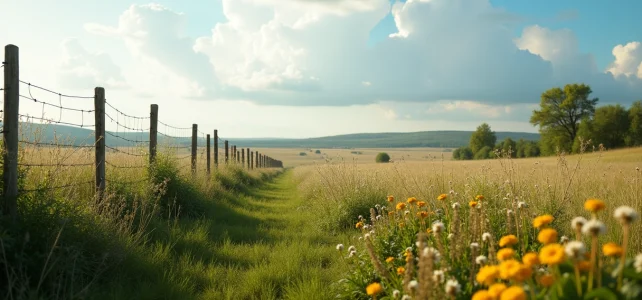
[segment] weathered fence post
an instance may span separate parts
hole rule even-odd
[[[236,146],[234,145],[232,145],[231,150],[232,154],[231,152],[231,159],[233,163],[236,163],[236,153],[237,155]]]
[[[241,160],[240,162],[240,151],[238,150],[236,150],[236,162],[238,164],[240,164]],[[236,145],[235,148],[236,149]]]
[[[225,164],[227,165],[229,162],[229,149],[228,140],[225,140],[224,143],[225,151],[224,156]]]
[[[19,112],[19,48],[14,45],[6,45],[5,49],[4,68],[4,103],[3,136],[4,144],[3,181],[3,194],[4,202],[2,206],[3,215],[10,216],[13,222],[17,221],[18,212],[17,209],[18,187],[18,144]]]
[[[105,149],[106,144],[105,137],[105,90],[101,87],[96,87],[94,100],[95,110],[95,166],[96,170],[95,174],[96,186],[96,200],[99,205],[103,201],[106,183],[105,170],[106,170],[105,165],[106,154]]]
[[[242,147],[240,151],[241,153],[241,167],[243,167],[244,169],[245,165],[245,152],[243,148]]]
[[[153,163],[156,157],[157,147],[157,142],[158,120],[158,104],[151,104],[150,119],[150,127],[149,138],[150,142],[149,149],[149,161],[150,165]]]
[[[197,140],[198,126],[197,124],[193,124],[192,129],[192,135],[191,156],[191,164],[192,174],[194,175],[196,174],[197,158]]]
[[[252,152],[254,151],[250,152],[250,170],[253,170],[254,168],[254,152]]]
[[[255,158],[254,165],[256,169],[260,168],[259,161],[259,152],[257,151],[255,151]]]
[[[251,169],[250,160],[250,148],[247,148],[246,150],[248,159],[247,160],[247,168],[248,170]]]
[[[206,137],[206,146],[207,160],[206,158],[207,166],[207,173],[209,176],[210,172],[211,156],[210,149],[210,134],[207,134]]]
[[[218,157],[218,139],[219,141],[218,135],[218,131],[216,130],[214,130],[214,138],[213,136],[214,142],[214,164],[215,168],[218,168],[218,162],[219,164]]]

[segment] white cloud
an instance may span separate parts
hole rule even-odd
[[[97,86],[101,86],[107,88],[127,88],[128,86],[123,77],[121,70],[112,60],[110,56],[105,53],[93,53],[86,50],[77,39],[65,39],[61,45],[62,51],[62,62],[59,68],[59,82],[62,88],[81,89],[90,89]]]
[[[639,42],[631,42],[624,45],[618,45],[613,48],[612,53],[616,60],[611,64],[607,70],[609,72],[616,76],[624,75],[625,76],[637,76],[638,78],[642,78],[642,44]]]

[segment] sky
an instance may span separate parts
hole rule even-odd
[[[528,121],[545,90],[571,83],[588,83],[601,105],[619,103],[626,106],[642,97],[642,21],[642,0],[601,1],[597,0],[536,1],[516,0],[198,0],[187,1],[167,0],[152,2],[77,0],[56,1],[0,0],[0,42],[19,46],[21,80],[69,95],[93,96],[94,87],[105,87],[107,101],[129,115],[148,116],[150,104],[159,104],[159,120],[182,128],[196,123],[205,133],[217,128],[222,137],[276,137],[299,138],[366,132],[400,132],[442,130],[474,130],[481,122],[488,122],[494,131],[538,131]],[[67,99],[22,86],[20,92],[44,101],[87,110],[94,108],[91,99]],[[58,110],[22,100],[20,114],[62,118]],[[64,119],[87,124],[81,113],[65,112]]]

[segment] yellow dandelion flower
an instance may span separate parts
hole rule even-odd
[[[500,274],[500,278],[507,280],[515,279],[519,272],[521,268],[521,267],[520,263],[516,260],[512,259],[504,261],[499,265]]]
[[[429,234],[433,233],[432,232],[431,228],[427,228],[429,229],[426,229],[426,233]]]
[[[367,296],[368,295],[373,296],[378,294],[382,292],[383,290],[383,289],[380,283],[375,283],[372,283],[366,287]]]
[[[397,210],[402,210],[406,208],[406,204],[402,202],[401,202],[397,204],[396,207]]]
[[[488,286],[492,285],[496,281],[498,277],[500,272],[498,267],[494,265],[488,265],[480,268],[479,272],[476,275],[476,281],[481,284]]]
[[[586,210],[592,213],[596,213],[600,211],[605,209],[606,205],[605,205],[604,201],[597,199],[592,198],[585,201],[584,206],[585,210]]]
[[[497,253],[497,259],[500,261],[511,259],[515,256],[515,251],[511,248],[501,248]]]
[[[446,194],[440,194],[437,198],[437,200],[442,201],[446,199],[447,199],[448,195]]]
[[[555,243],[553,244],[549,244],[541,248],[539,254],[539,259],[542,264],[551,265],[557,265],[563,262],[566,259],[564,246],[559,244]]]
[[[624,251],[622,247],[615,243],[611,242],[604,244],[602,248],[602,251],[605,256],[612,257],[621,257],[624,253]]]
[[[499,246],[502,247],[507,247],[512,246],[518,243],[518,240],[516,236],[511,234],[512,235],[507,235],[502,237],[499,242]]]
[[[521,263],[520,268],[517,274],[514,278],[516,281],[523,282],[527,280],[532,277],[533,269],[529,266]]]
[[[472,296],[471,300],[493,300],[497,299],[497,298],[493,296],[486,290],[479,290]]]
[[[481,201],[485,199],[486,198],[482,195],[476,195],[475,198],[476,201]]]
[[[422,212],[417,212],[417,215],[418,217],[423,219],[424,218],[428,217],[428,212],[424,211],[420,211]]]
[[[393,195],[388,195],[387,197],[387,201],[390,202],[394,202],[395,199]]]
[[[469,204],[469,206],[473,208],[477,206],[478,202],[476,201],[470,201]]]
[[[393,215],[394,217],[394,212],[390,211],[392,212],[388,212],[388,216],[392,217]]]
[[[524,264],[530,267],[532,267],[539,264],[539,261],[537,253],[532,252],[528,252],[530,253],[527,253],[523,256],[522,261]]]
[[[398,275],[401,275],[405,273],[405,268],[403,267],[398,267],[396,271]]]
[[[389,257],[387,258],[386,259],[387,264],[388,263],[392,263],[394,261],[394,257]]]
[[[416,203],[418,201],[415,197],[411,197],[407,199],[407,203],[412,204]]]
[[[427,205],[428,204],[424,201],[419,201],[418,203],[417,201],[417,206],[419,207],[423,207]]]
[[[499,299],[502,300],[526,300],[527,296],[525,292],[522,287],[518,286],[512,286],[503,291]]]
[[[355,225],[356,228],[359,229],[360,229],[364,227],[364,223],[360,221],[361,222],[357,222]]]
[[[495,283],[488,288],[488,293],[495,299],[499,298],[499,297],[503,291],[507,289],[507,287],[505,284],[501,283]]]
[[[543,228],[539,233],[537,238],[539,242],[545,245],[557,242],[558,234],[556,230],[552,228]]]
[[[555,218],[551,215],[544,215],[536,217],[533,221],[533,226],[538,229],[550,224],[554,219]]]
[[[555,280],[555,278],[553,275],[549,274],[544,274],[546,275],[543,275],[538,278],[538,282],[541,286],[545,287],[549,287],[554,284]]]

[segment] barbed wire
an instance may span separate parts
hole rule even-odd
[[[73,187],[89,184],[93,184],[96,182],[94,181],[86,181],[88,182],[83,182],[65,185],[52,187],[42,188],[31,189],[19,190],[19,192],[24,193],[36,192],[43,191],[55,190],[64,188]]]
[[[186,127],[180,128],[182,127],[177,127],[161,122],[163,121],[158,120],[158,123],[167,127],[172,128],[170,129],[181,130],[190,130],[193,128],[191,127]]]
[[[143,117],[130,115],[126,114],[123,112],[119,110],[113,106],[108,102],[105,99],[105,104],[109,105],[108,106],[124,116],[135,119],[143,120],[146,119],[150,119],[150,116]]]
[[[145,132],[149,131],[149,127],[148,129],[140,129],[129,127],[120,123],[119,120],[114,119],[113,117],[106,113],[105,112],[105,116],[109,118],[112,122],[116,122],[117,126],[122,127],[129,130],[139,132]]]
[[[106,177],[105,181],[108,183],[111,183],[123,185],[128,185],[141,183],[150,181],[149,180],[148,178],[147,178],[139,180],[129,181],[122,181],[107,179]]]
[[[87,113],[91,113],[96,111],[94,110],[88,110],[72,108],[65,107],[58,105],[53,104],[39,100],[30,95],[31,96],[19,95],[19,97],[30,100],[34,102],[43,104],[43,106],[49,106],[64,110],[74,111],[78,112]]]
[[[114,147],[112,147],[105,145],[106,148],[112,150],[116,152],[125,154],[131,156],[143,157],[147,157],[148,155],[147,153],[143,154],[137,154],[126,151],[124,151]]]
[[[134,169],[147,168],[147,165],[140,165],[126,166],[118,165],[108,162],[110,161],[105,161],[105,164],[118,169]]]
[[[18,163],[18,166],[33,167],[75,167],[86,166],[90,166],[94,165],[94,161],[89,163],[80,163],[70,164],[58,163],[54,164],[34,163]]]
[[[30,83],[22,80],[19,80],[20,83],[26,84],[31,87],[31,86],[38,89],[63,97],[68,98],[87,99],[94,99],[94,96],[84,96],[70,95],[64,94],[36,85]]]
[[[54,120],[45,118],[30,116],[28,115],[18,114],[19,117],[24,117],[28,119],[34,119],[57,124],[64,125],[73,126],[82,128],[89,127],[95,127],[95,125],[94,124],[88,125],[80,124]]]
[[[143,144],[141,143],[150,143],[150,141],[142,141],[132,140],[121,136],[113,133],[109,131],[105,131],[106,134],[111,136],[117,138],[127,141],[127,142]]]
[[[34,142],[23,140],[19,140],[19,143],[27,144],[37,146],[43,145],[48,146],[54,146],[64,148],[92,148],[96,146],[94,145],[79,145],[65,144],[61,144],[50,142],[51,143],[41,142]]]

